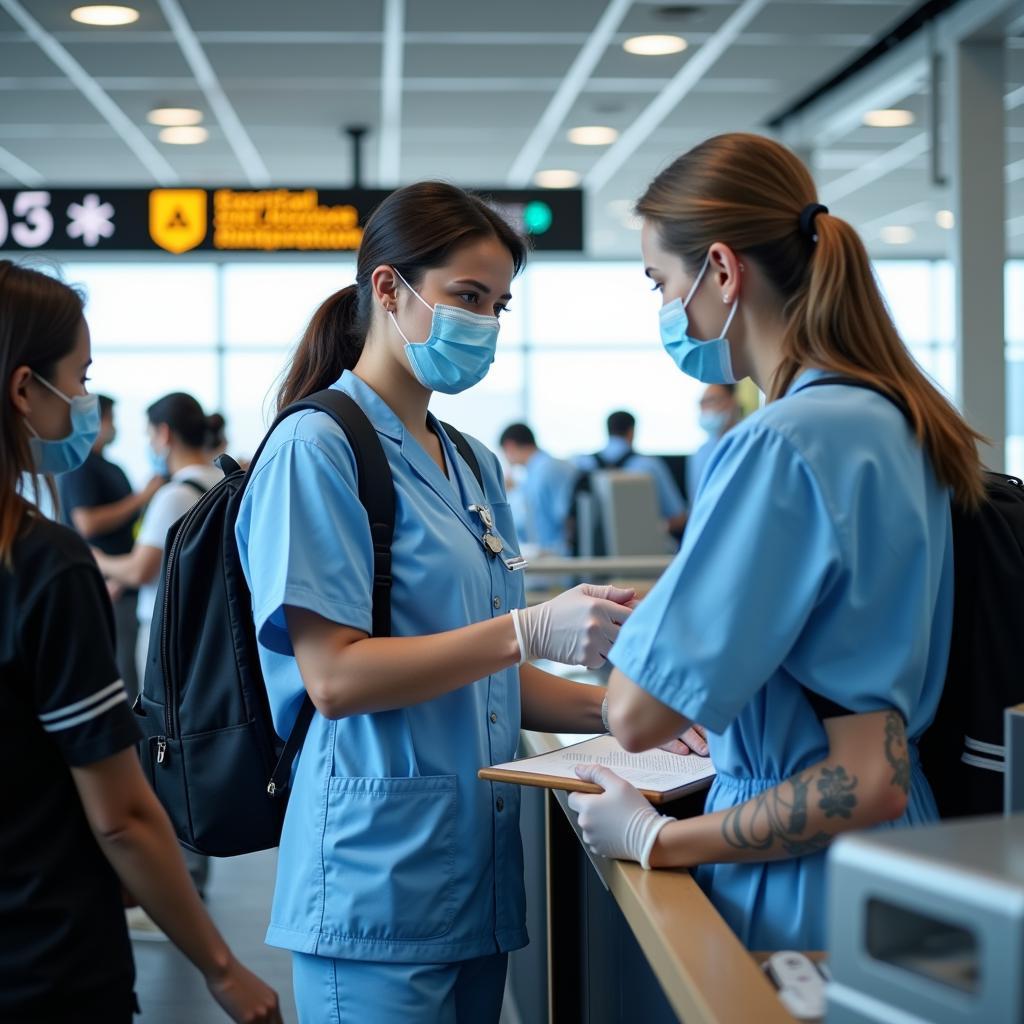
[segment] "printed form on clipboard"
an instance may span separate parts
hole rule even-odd
[[[597,764],[610,768],[641,791],[652,804],[665,803],[709,786],[715,770],[710,758],[697,755],[680,755],[657,749],[636,753],[627,752],[612,735],[602,735],[543,754],[527,757],[481,769],[477,775],[482,779],[580,792],[601,793],[600,786],[579,779],[575,772],[576,765]]]

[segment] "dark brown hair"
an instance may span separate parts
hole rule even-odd
[[[843,219],[821,211],[812,222],[817,242],[800,230],[801,213],[818,199],[809,170],[789,149],[765,137],[734,132],[709,139],[677,159],[653,181],[636,205],[637,214],[654,222],[663,242],[692,271],[700,267],[712,243],[722,242],[759,266],[782,300],[785,325],[782,362],[767,389],[769,402],[783,396],[802,367],[817,367],[862,380],[902,401],[919,441],[927,451],[939,482],[952,489],[958,504],[976,508],[984,494],[977,442],[983,441],[924,374],[901,341],[877,285],[865,247],[856,231]]]
[[[497,238],[511,253],[516,274],[525,264],[527,251],[525,242],[503,218],[478,197],[444,182],[428,181],[407,186],[388,195],[367,222],[357,256],[356,282],[328,297],[315,312],[302,337],[277,398],[278,410],[334,383],[345,369],[352,369],[359,359],[369,327],[372,311],[372,272],[381,265],[393,266],[413,288],[419,283],[427,270],[446,264],[455,250],[468,242],[487,237]]]
[[[8,260],[0,260],[0,379],[5,390],[0,407],[0,561],[9,565],[14,544],[22,528],[29,505],[19,493],[22,477],[32,473],[37,501],[39,485],[29,443],[29,432],[22,418],[8,398],[12,374],[25,365],[45,379],[52,382],[57,363],[73,351],[83,316],[83,298],[80,293],[52,276],[17,265]]]
[[[219,437],[223,438],[224,420],[218,413],[207,417],[197,399],[188,393],[179,392],[166,395],[150,405],[145,412],[151,426],[167,425],[174,436],[187,447],[198,450],[214,447]]]

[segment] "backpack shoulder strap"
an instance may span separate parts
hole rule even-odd
[[[388,636],[391,632],[390,594],[392,585],[391,549],[395,519],[395,501],[393,479],[388,461],[375,429],[359,405],[348,394],[330,387],[288,407],[277,417],[253,459],[249,469],[251,473],[270,435],[286,417],[303,410],[319,411],[329,415],[344,432],[349,441],[356,461],[358,494],[368,516],[373,546],[372,636]],[[270,779],[268,790],[272,795],[286,791],[289,787],[291,766],[304,741],[315,709],[307,693]]]
[[[906,419],[911,422],[910,414],[905,402],[898,396],[891,393],[876,385],[862,379],[846,376],[835,375],[820,378],[810,381],[801,387],[801,391],[811,387],[830,385],[837,385],[853,387],[873,392],[884,398],[897,408]]]
[[[484,490],[481,468],[475,453],[463,434],[453,426],[445,422],[441,422],[442,427],[456,448],[461,457],[467,464],[471,470],[482,490]]]

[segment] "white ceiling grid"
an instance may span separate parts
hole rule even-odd
[[[0,0],[0,185],[151,185],[161,181],[203,184],[350,184],[350,153],[344,125],[368,125],[364,183],[390,185],[434,175],[484,187],[526,182],[537,168],[567,167],[597,186],[588,197],[589,251],[598,256],[634,255],[638,243],[623,212],[656,172],[685,148],[712,134],[732,130],[764,131],[765,120],[848,62],[917,6],[917,0],[700,0],[691,6],[639,0],[289,0],[128,0],[141,11],[139,22],[121,29],[89,28],[70,21],[71,0]],[[901,101],[917,113],[917,124],[905,129],[852,128],[815,154],[815,172],[837,211],[863,227],[877,252],[881,227],[915,221],[918,243],[886,254],[944,251],[946,236],[932,222],[943,197],[926,189],[928,154],[919,139],[927,116],[923,95]],[[203,109],[210,139],[198,147],[161,144],[145,113],[159,105],[197,106]],[[621,43],[630,35],[669,32],[687,37],[684,53],[652,58],[626,54]],[[1007,106],[1009,178],[1024,180],[1024,94]],[[568,127],[604,123],[626,133],[614,147],[579,147],[565,140]],[[745,9],[749,16],[700,75],[682,73],[702,52]],[[1008,93],[1024,82],[1023,54],[1010,50]],[[1022,228],[1016,240],[1024,246],[1024,187],[1011,189],[1010,207]],[[661,96],[663,109],[642,131],[629,129]],[[681,99],[667,92],[676,76],[692,77]],[[34,38],[11,12],[20,9],[40,28]]]

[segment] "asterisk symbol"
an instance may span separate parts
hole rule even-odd
[[[70,223],[66,231],[70,238],[82,238],[83,243],[90,248],[96,246],[101,237],[108,238],[112,236],[115,229],[112,221],[115,211],[113,206],[108,202],[101,203],[97,194],[89,193],[84,196],[82,204],[72,203],[66,208]]]

